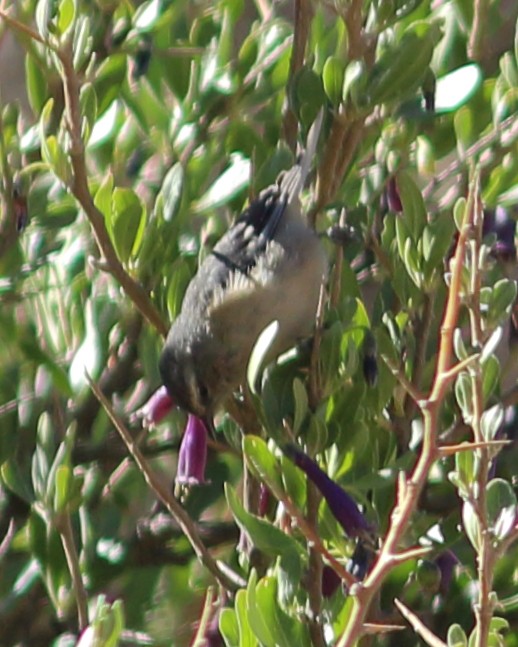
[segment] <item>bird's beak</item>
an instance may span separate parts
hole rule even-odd
[[[206,415],[202,417],[203,421],[212,438],[215,438],[216,434],[216,431],[214,423],[213,416],[211,415]]]

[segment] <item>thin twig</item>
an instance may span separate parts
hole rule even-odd
[[[309,34],[313,10],[310,0],[295,0],[294,31],[294,37],[289,70],[289,82],[292,82],[296,74],[303,66],[307,42]],[[296,149],[298,127],[297,118],[292,108],[288,105],[285,113],[282,127],[284,138],[294,153]]]
[[[218,564],[209,553],[201,539],[195,523],[173,495],[168,487],[154,471],[138,447],[130,433],[119,418],[108,401],[95,383],[87,376],[90,387],[110,418],[127,447],[130,453],[149,486],[175,519],[190,542],[195,554],[221,585],[229,591],[234,591],[246,584],[239,575],[234,573],[232,577],[222,571]]]
[[[408,622],[419,636],[431,647],[447,647],[447,645],[426,626],[418,616],[414,613],[399,600],[397,598],[393,600],[401,614]]]
[[[45,45],[45,46],[49,46],[49,43],[45,42],[43,38],[35,31],[26,25],[13,18],[6,13],[0,8],[0,16],[8,25],[11,28],[15,31],[29,37],[30,38]]]
[[[448,167],[435,176],[423,190],[423,198],[428,199],[437,187],[453,175],[459,172],[466,162],[474,159],[484,150],[492,145],[497,143],[505,133],[511,142],[518,137],[518,122],[515,113],[496,126],[494,130],[479,139],[469,148],[461,158],[456,159],[448,165]]]
[[[478,449],[489,449],[494,448],[499,449],[505,446],[512,445],[514,441],[508,440],[494,440],[490,441],[487,441],[464,443],[452,445],[446,445],[438,448],[438,452],[441,457],[445,457],[453,455],[463,451],[472,451]]]
[[[309,524],[295,504],[287,497],[279,497],[287,512],[294,521],[306,538],[315,548],[342,579],[349,588],[357,583],[356,578],[348,572],[346,568],[327,550],[313,526]]]
[[[382,353],[381,357],[391,372],[398,380],[407,393],[418,406],[424,399],[424,395],[419,392],[406,376],[401,368],[395,365],[391,359]]]
[[[88,599],[82,578],[78,555],[77,551],[69,512],[64,512],[56,516],[55,525],[60,536],[72,582],[78,614],[78,624],[80,632],[88,626]]]

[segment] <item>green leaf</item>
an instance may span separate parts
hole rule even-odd
[[[73,478],[70,466],[62,464],[57,468],[55,478],[54,503],[53,510],[58,513],[63,512],[68,502],[71,488],[72,478]]]
[[[239,631],[239,647],[256,647],[258,644],[257,640],[253,632],[248,618],[247,601],[247,592],[241,589],[236,595],[235,607]]]
[[[250,642],[246,643],[240,643],[240,635],[236,612],[232,609],[228,608],[223,608],[220,613],[219,620],[219,629],[227,647],[239,647],[243,644],[250,644]],[[241,594],[241,597],[246,596],[245,591],[239,591],[236,595],[235,605],[237,606],[238,602],[238,598]]]
[[[286,534],[271,523],[252,514],[246,511],[239,500],[234,489],[227,483],[225,486],[225,493],[230,508],[239,526],[248,533],[254,545],[261,551],[270,556],[280,556],[285,555],[293,560],[292,565],[296,574],[300,576],[300,563],[299,546],[296,540]]]
[[[96,105],[96,115],[100,115],[93,125],[90,136],[88,140],[88,149],[92,150],[104,144],[115,137],[124,120],[122,105],[120,101],[116,99],[109,105],[105,111],[101,114],[101,109],[97,110],[97,102]]]
[[[504,420],[504,410],[501,404],[498,404],[483,412],[481,419],[481,428],[482,434],[485,440],[488,441],[494,440]]]
[[[477,456],[474,451],[469,449],[458,452],[455,456],[456,471],[448,476],[453,484],[458,488],[460,497],[468,499],[472,491],[477,476],[479,463]]]
[[[117,188],[113,191],[112,204],[112,221],[111,232],[115,248],[120,259],[123,263],[127,263],[132,256],[138,251],[138,246],[141,241],[142,229],[145,223],[144,216],[144,208],[139,198],[132,189],[124,188]]]
[[[342,89],[342,98],[344,102],[350,100],[353,106],[357,108],[366,105],[366,95],[365,91],[367,80],[367,74],[364,61],[356,60],[352,60],[347,66],[345,70]]]
[[[243,451],[248,465],[252,472],[270,488],[275,496],[282,494],[283,490],[280,475],[279,465],[263,440],[257,436],[253,435],[246,435],[243,439]]]
[[[74,37],[73,42],[73,48],[74,52],[73,59],[73,65],[75,70],[80,70],[87,60],[91,53],[93,45],[93,38],[90,32],[91,22],[88,15],[79,15],[76,20]]]
[[[461,409],[464,421],[469,424],[472,418],[473,401],[472,392],[472,382],[470,376],[464,372],[459,374],[455,383],[455,394],[457,402]]]
[[[372,103],[381,103],[396,98],[400,101],[411,92],[416,89],[423,80],[430,64],[432,58],[434,47],[441,35],[440,23],[436,21],[417,21],[409,26],[405,31],[400,41],[391,44],[383,53],[373,67],[368,79],[366,91]]]
[[[399,170],[396,175],[396,180],[403,208],[404,218],[407,226],[410,230],[413,241],[416,242],[422,235],[425,226],[427,222],[427,212],[421,192],[409,172],[405,170]],[[398,218],[396,222],[402,219]]]
[[[342,91],[345,67],[343,61],[339,58],[335,56],[330,56],[324,64],[322,76],[323,80],[324,90],[334,106],[338,106],[342,98]]]
[[[29,485],[28,480],[25,474],[23,474],[18,463],[11,459],[1,464],[0,476],[4,485],[17,495],[21,499],[27,503],[32,504],[34,500],[34,494]]]
[[[39,33],[44,40],[48,39],[49,31],[49,23],[53,14],[53,10],[54,0],[39,0],[36,7],[35,15],[36,25]]]
[[[112,198],[114,181],[113,180],[113,176],[110,171],[105,176],[95,195],[94,202],[97,209],[103,214],[108,231],[111,233],[112,227]]]
[[[41,140],[41,144],[42,158],[50,167],[53,172],[64,184],[68,185],[72,176],[72,174],[68,157],[57,139],[54,135],[51,135]]]
[[[460,231],[462,227],[464,221],[465,211],[467,207],[467,200],[463,197],[457,200],[454,206],[454,212],[453,210],[455,224],[458,231]]]
[[[281,471],[283,487],[289,497],[299,509],[303,509],[306,502],[307,484],[305,474],[299,469],[298,469],[290,459],[283,455],[281,458]]]
[[[35,114],[39,115],[48,99],[48,86],[45,75],[40,65],[31,54],[27,53],[25,57],[25,67],[26,85],[29,102],[32,109]]]
[[[82,136],[85,143],[87,143],[93,130],[97,117],[97,98],[94,87],[91,83],[84,83],[81,88],[80,95],[80,107],[81,113],[86,123],[83,126]]]
[[[295,416],[293,422],[293,427],[292,431],[296,437],[299,433],[300,429],[308,411],[308,397],[306,389],[304,385],[300,379],[296,378],[293,382],[293,389],[295,404]]]
[[[510,312],[516,298],[517,289],[515,281],[505,278],[498,281],[493,287],[490,305],[490,311],[487,315],[491,317],[491,321],[500,321],[506,317]]]
[[[489,398],[495,391],[499,384],[500,374],[500,365],[498,360],[495,356],[491,355],[482,363],[481,361],[482,373],[482,385],[484,400],[484,402],[487,402]]]
[[[165,177],[159,195],[163,200],[163,217],[166,222],[170,222],[174,219],[178,212],[180,207],[183,190],[185,173],[181,163],[177,162],[170,168]]]
[[[463,526],[470,541],[477,554],[479,552],[480,540],[480,525],[475,510],[469,501],[464,501],[462,511]]]
[[[505,479],[497,478],[490,481],[486,490],[486,497],[487,513],[489,525],[497,539],[502,540],[507,536],[513,527],[516,521],[517,501],[516,496],[510,484]]]
[[[171,278],[167,292],[167,300],[168,312],[171,320],[173,320],[180,314],[184,294],[187,286],[192,277],[190,269],[183,259],[177,259],[171,268]],[[139,263],[142,261],[139,257]]]
[[[133,24],[136,30],[140,32],[147,32],[151,30],[160,17],[162,12],[162,0],[149,0],[142,3],[138,8],[133,18]]]
[[[250,619],[255,612],[263,621],[260,626],[261,636],[257,636],[266,646],[279,647],[293,647],[293,645],[308,646],[308,637],[306,627],[283,611],[280,607],[277,594],[277,580],[272,577],[265,577],[259,581],[252,595],[252,588],[248,588],[248,606]],[[262,635],[266,640],[261,640]]]
[[[292,90],[290,94],[290,101],[295,112],[299,117],[303,124],[308,127],[312,124],[322,106],[326,101],[326,96],[323,85],[322,78],[311,68],[304,66],[295,75],[292,82]]]
[[[437,79],[435,91],[435,112],[439,114],[444,113],[453,112],[469,101],[469,100],[481,85],[483,76],[480,67],[474,63],[470,63],[451,72]]]
[[[262,647],[279,647],[276,643],[276,638],[272,631],[272,627],[273,617],[264,616],[261,608],[258,608],[256,597],[257,575],[254,570],[249,579],[246,595],[247,611],[247,618],[250,626],[253,632],[258,639]]]
[[[120,87],[126,76],[126,56],[122,54],[113,54],[104,60],[99,67],[95,76],[94,85],[97,96],[98,104],[98,114],[102,115],[107,108],[118,96]]]
[[[238,153],[232,153],[230,164],[227,168],[216,180],[208,190],[193,207],[196,212],[201,213],[218,207],[224,205],[249,185],[250,180],[251,162]]]
[[[76,14],[75,0],[60,0],[58,10],[58,16],[57,27],[58,31],[61,35],[65,35],[67,31],[73,24],[74,19]]]
[[[466,635],[462,627],[458,624],[454,624],[449,627],[447,637],[447,643],[448,647],[468,647],[468,640]]]

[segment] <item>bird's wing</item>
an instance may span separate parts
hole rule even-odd
[[[287,208],[297,202],[312,164],[315,154],[323,118],[323,111],[321,110],[310,129],[305,150],[296,164],[290,169],[279,176],[277,183],[266,188],[260,194],[239,217],[235,223],[214,248],[212,255],[230,271],[236,271],[247,275],[258,262],[266,247],[273,238]]]
[[[246,298],[246,293],[255,286],[251,274],[253,269],[262,259],[267,246],[273,238],[287,208],[297,201],[312,164],[318,141],[323,115],[322,109],[309,131],[306,148],[297,164],[280,176],[277,183],[266,188],[250,204],[226,233],[218,242],[202,264],[193,282],[197,286],[187,291],[185,298],[191,308],[202,309],[208,305],[221,306],[223,299],[222,295],[233,293],[233,298],[240,300],[238,294]]]

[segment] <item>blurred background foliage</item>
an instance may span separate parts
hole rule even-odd
[[[515,514],[516,421],[515,328],[513,318],[515,263],[514,226],[518,196],[518,42],[515,32],[518,9],[515,2],[483,0],[478,9],[468,0],[337,0],[294,4],[238,0],[22,0],[2,3],[0,47],[14,42],[23,68],[15,80],[26,87],[17,98],[5,86],[0,125],[0,166],[3,178],[0,253],[0,608],[0,645],[76,645],[78,638],[77,590],[70,564],[78,564],[89,611],[88,621],[99,645],[221,645],[216,610],[225,606],[220,625],[227,645],[311,645],[307,537],[290,527],[285,512],[270,510],[260,524],[243,509],[241,435],[232,417],[222,416],[209,452],[206,483],[183,491],[183,503],[212,552],[249,582],[234,599],[217,593],[175,522],[166,514],[136,468],[85,378],[85,369],[134,432],[151,464],[172,482],[185,416],[178,411],[144,434],[132,414],[159,385],[157,362],[164,329],[179,311],[184,291],[199,262],[245,204],[294,161],[297,129],[302,142],[319,109],[325,111],[313,212],[334,268],[320,346],[320,380],[316,391],[309,386],[304,347],[264,373],[256,405],[268,439],[286,442],[285,421],[309,454],[357,501],[382,538],[389,521],[398,469],[410,469],[420,448],[422,427],[418,410],[386,363],[396,368],[423,393],[431,386],[446,292],[445,275],[456,234],[453,215],[467,193],[470,162],[478,161],[486,216],[481,313],[485,351],[483,369],[487,435],[512,440],[493,461],[493,476],[505,480],[493,518]],[[477,479],[476,460],[443,457],[434,464],[405,541],[408,547],[424,542],[434,547],[428,559],[408,561],[391,572],[376,603],[376,621],[403,624],[391,601],[396,595],[444,639],[453,622],[470,635],[477,592],[476,555],[461,510]],[[507,646],[518,645],[517,554],[514,544],[495,565],[494,578]],[[277,481],[303,511],[307,502],[303,474],[280,456],[272,442],[249,447],[251,460],[274,463],[264,480]],[[470,439],[470,386],[460,378],[443,405],[439,431],[447,443]],[[350,611],[344,590],[325,587],[318,620],[327,644],[335,644]],[[345,565],[356,549],[323,503],[314,519],[323,542]],[[103,251],[111,245],[126,278],[150,296],[138,308]],[[416,645],[420,641],[410,628],[372,640],[379,645]],[[472,351],[459,329],[455,350],[460,360]],[[439,559],[448,550],[459,560],[452,574]],[[491,644],[503,644],[501,621],[494,624]],[[465,644],[461,629],[451,632],[451,644]],[[241,541],[235,519],[249,533],[248,543]],[[77,159],[84,161],[87,183],[82,185]],[[343,246],[344,224],[355,229]],[[91,228],[96,207],[102,224]],[[293,52],[303,44],[305,58]]]

